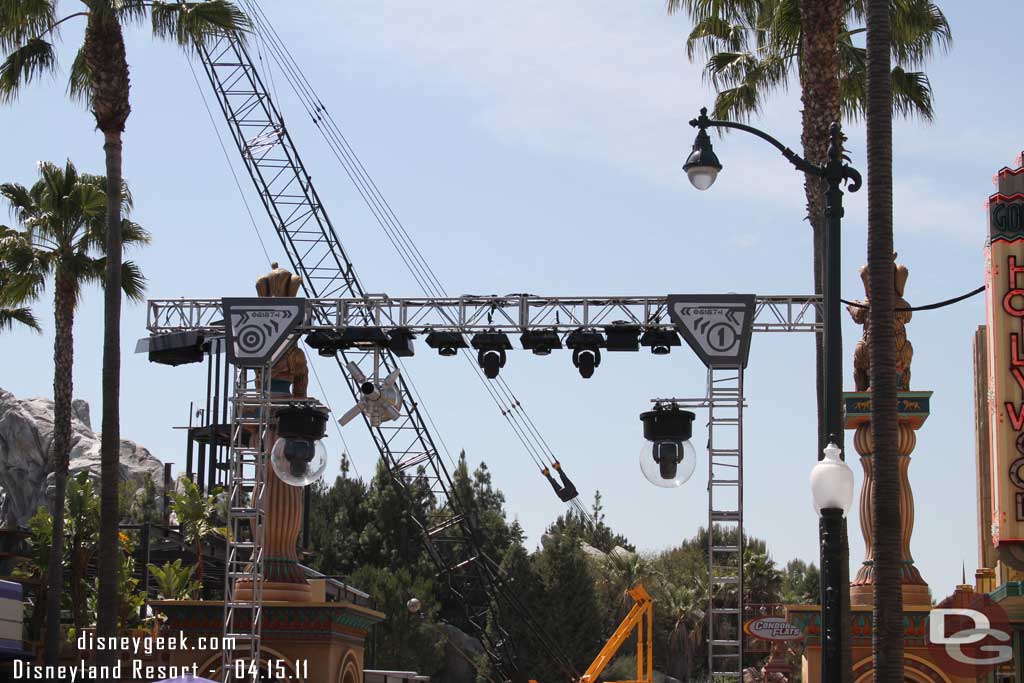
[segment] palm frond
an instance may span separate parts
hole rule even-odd
[[[70,69],[67,92],[70,99],[84,105],[88,105],[92,98],[91,72],[85,58],[84,47],[79,49],[73,62]]]
[[[56,64],[56,57],[51,43],[40,38],[32,38],[19,47],[10,52],[6,59],[0,66],[0,103],[8,103],[16,99],[21,87],[34,80],[45,73],[52,72]]]
[[[894,61],[906,67],[922,66],[936,51],[945,53],[952,44],[952,32],[947,19],[939,7],[927,0],[891,0],[892,49]]]
[[[30,218],[35,206],[35,203],[30,194],[28,189],[18,183],[5,183],[0,185],[0,196],[4,197],[10,206],[12,214],[17,217],[19,221],[26,222]]]
[[[122,263],[121,284],[122,290],[127,298],[135,302],[139,302],[145,300],[146,280],[139,267],[134,261],[125,261]]]
[[[122,219],[122,242],[124,246],[137,245],[148,245],[151,241],[151,234],[139,224],[127,219]]]
[[[0,331],[5,331],[13,328],[14,323],[19,323],[37,332],[41,332],[41,328],[38,321],[35,317],[30,309],[25,306],[20,308],[0,308]]]
[[[892,68],[892,83],[893,105],[894,114],[907,118],[919,117],[926,121],[934,120],[933,93],[929,78],[923,72],[909,72],[898,66]]]
[[[180,46],[187,49],[193,49],[206,44],[209,38],[229,33],[241,34],[249,30],[250,22],[244,13],[234,4],[226,0],[208,0],[201,2],[167,2],[156,0],[151,6],[152,31],[155,36],[174,41]]]
[[[122,23],[133,24],[138,24],[143,22],[146,17],[148,3],[143,0],[116,0],[112,3],[113,9],[115,14]]]
[[[698,54],[709,57],[720,51],[742,52],[746,50],[748,32],[747,28],[741,25],[731,23],[718,17],[708,17],[696,23],[687,38],[686,45],[688,58],[692,61]]]
[[[0,50],[8,52],[41,35],[55,24],[55,0],[0,0]]]

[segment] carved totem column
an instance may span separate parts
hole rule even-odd
[[[263,595],[265,601],[311,602],[312,598],[310,586],[298,564],[297,541],[301,528],[303,504],[303,488],[282,483],[269,464],[269,450],[277,439],[276,426],[270,426],[266,441],[267,453],[263,549],[265,560]],[[308,369],[305,353],[294,345],[271,369],[271,395],[278,397],[307,398]],[[295,297],[300,285],[299,277],[273,263],[271,272],[257,279],[256,290],[260,297]],[[236,592],[241,600],[249,600],[249,591],[240,583]]]
[[[907,336],[906,327],[912,316],[909,305],[903,297],[904,288],[909,275],[907,267],[896,264],[894,255],[896,302],[894,337],[897,355],[898,421],[899,425],[898,450],[900,481],[901,542],[903,597],[905,606],[930,606],[930,596],[927,584],[914,564],[910,546],[914,522],[914,500],[909,478],[910,457],[916,445],[916,430],[922,426],[929,413],[931,391],[915,392],[909,391],[913,348]],[[871,433],[871,415],[870,360],[868,352],[870,329],[868,313],[870,302],[866,266],[860,271],[868,299],[847,306],[852,318],[864,327],[863,338],[857,343],[854,354],[854,372],[856,392],[844,392],[846,428],[855,430],[854,446],[860,458],[864,474],[859,506],[861,527],[866,549],[865,559],[851,584],[851,606],[871,606],[873,602],[874,581],[873,497],[875,492],[873,459],[874,449]]]

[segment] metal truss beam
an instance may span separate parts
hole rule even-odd
[[[651,329],[676,329],[669,316],[666,296],[588,297],[548,297],[524,294],[503,296],[466,296],[455,298],[393,298],[382,295],[334,299],[320,298],[307,300],[309,315],[304,330],[374,326],[386,331],[404,327],[415,332],[444,331],[467,333],[490,331],[513,333],[531,330],[551,330],[563,335],[579,328],[599,327],[621,321]],[[191,330],[223,332],[223,318],[220,299],[155,299],[148,302],[147,329],[154,334]],[[757,296],[753,328],[754,332],[815,332],[821,330],[821,300],[813,296]]]

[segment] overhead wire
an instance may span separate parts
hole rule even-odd
[[[340,164],[416,282],[428,296],[448,298],[447,293],[436,274],[367,171],[344,135],[256,0],[244,0],[257,33],[315,125],[324,137],[332,153]],[[558,463],[557,457],[516,395],[504,378],[498,377],[495,382],[488,381],[469,353],[462,349],[462,355],[468,362],[535,465],[545,473],[548,467]],[[588,519],[590,515],[581,510]]]
[[[983,285],[962,295],[926,305],[918,306],[898,307],[894,308],[894,312],[909,312],[933,310],[945,307],[967,299],[985,291],[987,286]],[[840,299],[841,302],[849,306],[865,309],[869,309],[871,307],[861,302],[851,301]]]

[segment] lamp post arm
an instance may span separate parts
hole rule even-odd
[[[809,162],[774,137],[752,126],[736,122],[709,119],[706,115],[706,109],[702,109],[701,116],[690,121],[690,125],[705,130],[709,128],[721,128],[741,130],[761,138],[779,150],[787,160],[800,171],[820,177],[825,177],[825,169]]]
[[[707,109],[702,107],[700,117],[690,120],[690,125],[704,131],[709,128],[720,128],[740,130],[751,134],[767,142],[780,151],[785,158],[799,171],[828,180],[831,183],[838,185],[845,180],[850,181],[849,192],[858,192],[862,182],[860,173],[845,163],[841,156],[842,142],[842,132],[838,123],[833,123],[830,132],[829,161],[822,167],[810,162],[772,136],[752,126],[736,122],[710,119],[707,115]]]

